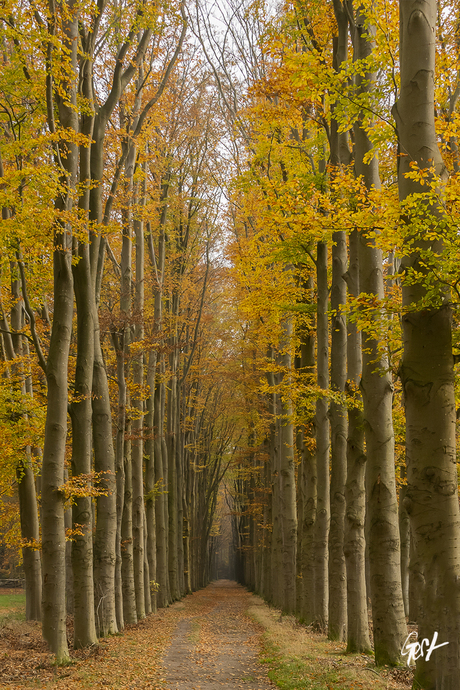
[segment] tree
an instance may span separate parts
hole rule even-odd
[[[47,409],[42,469],[42,555],[43,577],[43,634],[58,662],[65,661],[68,657],[66,629],[65,586],[65,536],[64,513],[64,464],[67,430],[68,380],[68,360],[71,336],[73,309],[73,286],[71,260],[72,225],[66,218],[73,210],[73,193],[77,183],[78,150],[73,138],[80,131],[76,107],[77,91],[77,53],[78,19],[76,6],[71,2],[68,7],[59,7],[57,15],[52,15],[49,27],[48,57],[52,59],[53,51],[52,36],[62,27],[61,41],[62,49],[70,56],[67,65],[68,74],[63,74],[55,83],[50,73],[48,77],[48,124],[51,132],[55,134],[53,95],[56,103],[60,126],[70,133],[68,137],[62,137],[55,152],[57,162],[61,170],[61,191],[56,200],[57,217],[54,229],[54,311],[48,355],[44,365],[47,381]]]
[[[345,489],[347,465],[347,419],[345,406],[337,401],[332,401],[330,409],[331,423],[331,518],[329,538],[329,617],[328,634],[331,639],[345,639],[347,624],[347,602],[346,567],[344,549]],[[331,389],[344,394],[347,375],[347,331],[345,315],[346,295],[346,285],[345,278],[347,258],[346,230],[340,230],[333,233],[332,240],[331,327]],[[343,2],[334,2],[334,9],[337,26],[337,35],[334,39],[334,47],[333,66],[337,72],[341,69],[347,58],[348,32],[348,21],[347,8]],[[339,123],[334,118],[332,112],[330,155],[331,175],[333,179],[335,170],[350,163],[350,154],[347,134],[343,132],[339,133]]]
[[[363,399],[367,458],[366,469],[369,560],[375,654],[377,663],[398,664],[406,632],[401,585],[399,531],[394,459],[394,439],[392,415],[392,395],[393,389],[386,357],[382,354],[378,339],[370,329],[365,327],[363,331],[363,365],[361,385]],[[384,299],[384,288],[381,250],[362,232],[359,245],[359,284],[361,295],[376,300],[377,304]],[[369,161],[372,144],[366,131],[363,114],[354,126],[355,140],[355,173],[361,176],[367,190],[380,190],[378,162],[375,155]],[[366,59],[372,51],[372,27],[358,8],[358,14],[353,27],[354,55],[356,61]],[[358,93],[365,94],[375,79],[369,71],[364,77],[357,75],[356,82]]]
[[[431,638],[436,631],[440,642],[450,642],[428,660],[420,658],[417,664],[414,683],[427,690],[457,688],[460,679],[459,627],[459,516],[456,459],[454,376],[452,346],[452,318],[449,293],[441,287],[432,301],[429,295],[432,262],[443,259],[442,229],[446,221],[440,195],[445,168],[439,149],[435,126],[434,84],[435,78],[435,35],[437,2],[431,1],[422,4],[407,0],[400,3],[401,69],[401,92],[394,109],[400,152],[398,182],[404,222],[407,226],[409,250],[403,260],[403,319],[404,351],[401,369],[406,415],[408,486],[405,500],[410,517],[416,556],[423,564],[422,609],[417,617],[420,637]]]

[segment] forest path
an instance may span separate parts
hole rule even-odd
[[[243,588],[230,581],[222,580],[193,595],[206,603],[212,603],[212,609],[205,613],[182,619],[177,627],[171,644],[163,659],[164,677],[165,687],[169,690],[216,690],[242,688],[249,690],[269,690],[274,687],[268,679],[265,670],[258,661],[260,628],[245,615],[251,595]],[[184,614],[187,609],[186,600],[184,606]]]
[[[40,623],[5,619],[0,625],[0,688],[55,690],[169,690],[220,690],[225,689],[272,690],[276,687],[268,680],[266,671],[258,661],[262,628],[245,614],[254,598],[247,590],[233,582],[224,580],[212,584],[149,616],[136,625],[127,626],[123,635],[104,638],[94,648],[71,652],[72,662],[69,666],[56,667],[41,635]]]

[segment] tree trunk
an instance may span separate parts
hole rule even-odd
[[[406,415],[407,489],[405,504],[411,519],[411,535],[414,539],[415,562],[420,561],[424,564],[421,612],[418,617],[419,637],[431,639],[438,632],[438,644],[450,643],[434,651],[429,661],[422,656],[417,660],[414,683],[424,690],[452,690],[460,686],[460,528],[456,456],[456,421],[452,343],[452,317],[449,294],[444,294],[441,306],[419,305],[427,292],[422,280],[430,270],[423,262],[423,250],[429,250],[440,258],[443,251],[442,239],[430,240],[426,235],[442,218],[441,204],[417,198],[415,203],[416,224],[410,235],[416,233],[413,253],[403,259],[402,267],[406,274],[412,269],[421,273],[421,281],[403,281],[403,335],[404,351],[401,369]],[[418,180],[407,177],[413,163],[427,172],[431,180],[444,175],[444,168],[437,142],[434,101],[435,57],[435,34],[438,3],[434,0],[428,0],[422,4],[413,0],[400,2],[401,70],[401,88],[400,97],[394,108],[400,146],[399,191],[401,201],[410,200],[412,194],[423,194],[428,188]],[[412,210],[407,206],[405,219],[410,227]]]
[[[144,410],[143,395],[144,371],[144,354],[140,352],[134,355],[132,364],[133,374],[133,383],[135,390],[132,400],[132,405],[135,410],[135,417],[132,423],[132,458],[133,510],[133,552],[137,616],[138,620],[145,618],[144,565],[144,488],[143,465],[144,448],[143,435]],[[144,301],[144,239],[143,232],[144,226],[142,220],[134,218],[134,226],[136,254],[136,265],[134,311],[135,316],[134,335],[134,341],[142,341],[144,337],[143,319]],[[142,193],[141,206],[145,203],[145,188]]]
[[[410,520],[405,503],[405,499],[407,491],[407,485],[401,485],[399,492],[399,525],[401,552],[401,578],[404,609],[406,618],[409,617],[409,576],[410,554]]]
[[[92,437],[91,430],[92,408],[91,403],[94,343],[93,304],[92,285],[90,276],[89,249],[88,244],[81,244],[79,261],[73,267],[77,314],[77,357],[75,377],[75,399],[70,408],[72,424],[72,477],[86,475],[85,484],[88,491],[91,486],[90,474],[92,469]],[[92,497],[88,496],[75,496],[72,508],[72,527],[77,532],[72,539],[72,559],[74,606],[74,647],[79,648],[96,644],[97,640],[94,613],[93,549]]]
[[[399,530],[394,460],[394,440],[392,416],[393,388],[386,355],[382,353],[379,342],[373,333],[363,331],[363,371],[361,385],[363,398],[367,460],[366,475],[370,583],[371,593],[375,656],[377,664],[397,665],[401,658],[401,650],[406,634],[406,628],[401,586]],[[359,247],[359,275],[360,291],[380,302],[384,297],[382,254],[373,241],[361,235]],[[354,126],[355,140],[355,171],[357,176],[361,176],[367,189],[380,188],[378,165],[376,156],[365,165],[364,158],[372,147],[361,118]],[[358,14],[353,33],[354,60],[366,59],[372,51],[373,45],[364,16]],[[375,82],[373,73],[357,77],[356,84],[359,93],[366,93]]]
[[[156,553],[157,565],[157,580],[158,586],[157,603],[160,608],[168,605],[169,601],[167,541],[168,539],[165,506],[167,502],[165,472],[165,464],[166,460],[163,456],[163,443],[164,407],[163,382],[158,381],[155,388],[154,415],[154,443],[155,465],[155,477],[158,484],[159,493],[155,501],[155,517],[157,528],[157,549]],[[163,357],[163,353],[160,357],[160,364]]]
[[[283,601],[283,610],[291,614],[295,613],[296,607],[296,557],[297,535],[296,492],[294,454],[294,436],[293,413],[289,378],[292,364],[290,350],[292,346],[292,317],[288,315],[283,317],[282,328],[282,338],[280,344],[282,372],[282,381],[288,383],[280,396],[281,415],[280,422],[280,457],[279,461],[281,520],[282,539],[283,587],[284,596]]]
[[[68,651],[66,631],[65,573],[65,551],[66,553],[63,486],[67,430],[68,384],[68,360],[72,327],[73,305],[70,228],[63,224],[55,230],[54,267],[54,313],[46,368],[47,386],[47,407],[42,472],[42,545],[43,595],[42,622],[43,635],[58,663],[68,660]],[[56,96],[60,125],[78,134],[79,127],[76,106],[77,51],[78,27],[76,7],[72,1],[66,9],[66,16],[62,17],[63,41],[69,53],[69,74]],[[78,149],[72,141],[61,141],[59,145],[63,168],[62,181],[63,191],[55,203],[59,212],[69,213],[73,207],[72,195],[77,181]],[[49,125],[54,129],[54,123]]]
[[[94,357],[94,296],[92,287],[89,248],[89,232],[86,226],[86,238],[82,241],[76,241],[74,250],[77,260],[73,265],[74,290],[77,314],[77,356],[74,387],[74,400],[70,406],[72,426],[72,478],[85,475],[84,484],[89,495],[92,484],[90,477],[92,469],[92,384]],[[71,544],[71,554],[73,589],[74,637],[74,647],[78,648],[97,644],[94,610],[93,550],[93,522],[92,497],[88,496],[75,496],[72,508],[72,527],[75,531]],[[79,208],[84,218],[88,218],[89,207],[90,171],[90,151],[88,145],[80,145],[80,167],[79,171],[81,190],[79,201]],[[81,84],[86,98],[90,101],[93,96],[91,66],[90,61],[85,61],[80,73]],[[91,140],[93,129],[94,111],[81,115],[81,133]]]
[[[150,575],[150,569],[147,554],[147,532],[146,515],[144,510],[144,604],[146,617],[152,613],[152,601],[150,583],[151,580]]]
[[[155,490],[155,475],[154,412],[155,378],[157,355],[156,351],[150,351],[147,370],[147,385],[149,392],[144,427],[146,436],[145,449],[146,460],[145,477],[145,506],[146,528],[146,552],[149,568],[149,589],[151,597],[151,610],[156,613],[157,603],[156,587],[150,583],[156,583],[157,572],[156,557],[156,531],[155,504],[158,499]]]
[[[175,337],[171,345],[174,349],[170,359],[172,375],[169,381],[168,390],[167,421],[167,451],[168,473],[168,512],[169,516],[168,533],[169,546],[168,551],[168,568],[169,582],[171,601],[179,600],[178,577],[178,549],[177,545],[178,533],[178,519],[177,465],[176,458],[177,447],[176,424],[177,400],[177,358]]]
[[[39,526],[38,509],[35,485],[35,476],[32,468],[29,463],[19,464],[17,473],[20,510],[21,537],[33,543],[37,543],[39,539]],[[42,581],[40,551],[33,547],[24,546],[22,550],[25,579],[26,609],[26,620],[41,621],[41,599]]]
[[[99,485],[106,495],[99,495],[96,500],[96,531],[94,545],[94,567],[96,622],[99,635],[104,636],[118,632],[116,619],[115,592],[116,537],[117,529],[115,461],[113,445],[111,411],[107,377],[99,336],[98,325],[95,330],[95,344],[93,379],[93,402],[92,407],[94,459],[96,472],[101,474]]]
[[[74,586],[72,562],[72,542],[67,535],[71,533],[73,520],[72,519],[72,508],[68,506],[65,511],[64,518],[66,537],[66,581],[65,585],[66,595],[66,614],[73,616],[74,608]],[[67,468],[65,468],[64,478],[66,482],[69,480],[69,474]]]
[[[68,652],[66,631],[65,574],[65,554],[66,548],[64,514],[64,495],[62,489],[64,481],[64,466],[67,432],[68,376],[68,359],[72,324],[73,304],[72,282],[70,252],[63,247],[58,245],[55,251],[54,262],[55,280],[53,324],[46,370],[48,387],[47,398],[47,409],[42,471],[42,557],[43,579],[43,635],[56,659],[59,663],[68,659]],[[67,238],[63,232],[63,242]]]
[[[278,395],[275,391],[276,374],[268,371],[266,375],[270,387],[269,400],[270,430],[270,462],[271,484],[270,488],[272,513],[272,527],[270,560],[271,566],[272,596],[272,601],[275,606],[282,607],[284,598],[282,575],[283,570],[282,559],[282,542],[280,484],[280,474],[279,421],[277,413],[278,401]],[[273,360],[273,349],[269,348],[269,358]]]
[[[347,465],[347,415],[344,403],[332,399],[330,407],[331,433],[331,467],[330,508],[331,514],[329,538],[329,568],[328,573],[329,595],[329,610],[328,633],[329,639],[346,640],[347,612],[346,566],[344,551],[345,491]],[[347,334],[345,310],[346,300],[346,284],[344,278],[346,270],[347,256],[346,233],[342,231],[335,231],[332,236],[331,330],[331,389],[344,395],[347,373]],[[348,13],[341,0],[334,0],[334,9],[338,31],[333,40],[333,66],[336,73],[340,72],[347,58],[348,38]],[[342,166],[350,163],[347,132],[339,132],[339,126],[334,116],[334,107],[331,120],[330,155],[331,178],[334,179]]]
[[[153,410],[153,445],[152,449],[153,457],[147,463],[152,463],[147,472],[150,492],[155,487],[155,493],[152,497],[153,503],[147,502],[147,511],[153,509],[154,513],[156,541],[155,545],[156,549],[155,558],[156,603],[159,608],[167,606],[169,602],[167,531],[167,519],[166,515],[167,499],[165,492],[167,488],[165,466],[167,459],[164,453],[164,419],[165,401],[163,377],[164,373],[164,353],[155,355],[155,361],[157,376],[151,380],[154,385],[152,404]],[[163,285],[165,265],[165,225],[167,217],[167,199],[169,188],[169,176],[167,173],[163,179],[160,198],[161,208],[159,216],[159,226],[158,251],[156,256],[151,232],[149,238],[150,257],[156,281],[156,285],[154,293],[154,335],[160,339],[159,350],[165,343],[160,337],[163,326]]]
[[[316,508],[314,558],[315,579],[314,622],[319,629],[325,631],[327,626],[328,606],[328,543],[330,512],[329,451],[329,431],[328,402],[326,396],[322,396],[317,399],[315,420],[316,436],[317,503]],[[317,379],[318,385],[322,390],[327,391],[329,386],[328,331],[327,244],[319,242],[317,246]]]
[[[32,462],[33,450],[28,446],[25,450],[25,458],[19,458],[16,472],[18,487],[19,508],[22,539],[27,540],[31,544],[23,546],[22,550],[25,581],[26,607],[26,620],[41,620],[41,610],[42,576],[40,551],[36,548],[40,538],[38,509],[35,482],[35,477]],[[12,281],[12,296],[15,301],[11,311],[11,323],[13,334],[10,333],[7,320],[0,303],[0,323],[5,350],[4,354],[6,360],[13,360],[16,356],[23,357],[27,348],[24,344],[24,338],[20,334],[24,326],[24,310],[19,281],[16,276]],[[30,377],[26,377],[20,370],[22,395],[33,395],[33,391]]]
[[[115,580],[116,618],[118,630],[124,630],[122,567],[123,556],[122,551],[122,523],[124,507],[125,476],[124,463],[125,428],[126,420],[126,391],[123,336],[119,334],[113,333],[113,338],[116,355],[117,367],[118,399],[115,469],[116,473],[116,511],[117,515],[116,530],[116,557]]]
[[[121,568],[123,600],[123,615],[126,624],[133,624],[137,622],[136,592],[134,566],[133,543],[132,514],[133,499],[132,496],[132,468],[131,445],[131,424],[128,422],[125,433],[126,437],[124,447],[124,473],[125,477],[124,490],[124,499],[121,531],[122,547],[122,563]]]
[[[332,401],[330,407],[331,429],[331,483],[330,487],[331,517],[329,537],[329,620],[328,633],[329,639],[346,640],[347,618],[347,602],[346,569],[344,550],[345,488],[347,468],[347,418],[345,406],[341,402]],[[344,278],[346,271],[347,252],[345,232],[335,232],[333,236],[332,261],[331,316],[331,389],[344,395],[346,379],[347,339],[346,319],[344,313],[346,301],[346,284]]]
[[[316,517],[317,489],[316,464],[316,454],[313,448],[311,435],[313,424],[313,419],[307,419],[302,433],[301,454],[301,465],[299,469],[299,491],[302,496],[302,522],[299,521],[300,549],[301,591],[300,605],[298,613],[302,621],[308,625],[314,621],[314,593],[315,589],[314,552],[314,533]],[[300,365],[305,387],[314,385],[315,350],[314,319],[312,324],[302,325],[300,336]],[[305,290],[307,303],[311,298],[313,279],[309,278],[306,283]]]
[[[95,228],[90,234],[91,275],[95,297],[94,310],[95,332],[93,386],[93,437],[95,470],[102,473],[101,487],[108,494],[97,498],[97,518],[94,548],[95,602],[97,614],[97,624],[100,634],[115,634],[117,630],[117,614],[115,591],[115,573],[117,558],[117,537],[120,532],[120,525],[117,519],[117,491],[120,500],[122,474],[119,467],[116,476],[115,457],[113,446],[111,411],[107,375],[103,358],[97,309],[101,292],[104,258],[104,247],[99,230],[103,220],[102,199],[103,186],[105,130],[114,109],[137,70],[151,34],[151,28],[140,32],[136,58],[123,70],[123,59],[117,60],[114,76],[107,99],[99,108],[94,123],[90,157],[91,183],[89,198],[90,218]],[[129,44],[125,43],[119,50],[124,53]],[[117,612],[120,619],[120,606]]]
[[[178,505],[177,516],[178,532],[177,539],[178,561],[178,589],[180,598],[185,595],[185,584],[184,565],[185,561],[184,550],[184,512],[183,508],[185,487],[184,468],[184,440],[183,436],[184,432],[181,426],[181,403],[184,381],[181,386],[178,381],[177,399],[176,426],[177,443],[176,448],[177,480],[177,487]]]
[[[364,451],[364,424],[363,415],[359,407],[361,400],[359,389],[362,367],[361,334],[354,322],[349,319],[348,326],[347,359],[348,370],[347,383],[348,392],[352,400],[349,405],[348,416],[346,505],[344,553],[346,558],[348,623],[347,630],[347,652],[352,653],[369,653],[371,649],[369,634],[366,582],[365,531],[366,498],[365,479],[366,457]],[[358,231],[356,229],[351,232],[349,243],[349,266],[347,274],[347,283],[350,296],[354,298],[359,295]]]

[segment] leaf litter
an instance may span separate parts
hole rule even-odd
[[[285,617],[241,586],[229,581],[219,581],[126,628],[122,635],[105,638],[90,649],[71,651],[71,665],[56,667],[42,637],[40,623],[7,619],[0,627],[0,688],[71,690],[91,688],[99,690],[273,690],[276,686],[268,676],[279,681],[279,686],[296,690],[310,688],[367,688],[371,687],[406,688],[410,686],[412,673],[402,668],[375,673],[364,656],[348,656],[344,654],[344,646],[327,641],[325,637],[306,628],[290,617]],[[328,668],[344,677],[328,684],[323,675]],[[295,669],[281,678],[276,670],[282,663]],[[68,618],[68,641],[71,648],[73,632],[72,619]],[[302,672],[295,671],[296,664],[302,659]],[[268,663],[260,663],[261,653]],[[347,678],[347,668],[354,676]],[[308,668],[304,665],[308,657]]]
[[[259,638],[263,629],[245,615],[250,595],[243,587],[227,581],[220,581],[188,596],[182,600],[145,618],[136,625],[127,626],[122,635],[105,638],[92,648],[70,652],[72,663],[66,666],[56,667],[43,639],[39,623],[10,621],[0,631],[0,688],[39,688],[43,690],[81,690],[85,688],[123,690],[171,690],[192,688],[196,690],[221,690],[225,688],[245,688],[249,690],[268,690],[274,687],[267,678],[264,667],[257,662],[260,649]],[[177,662],[185,679],[177,684]],[[69,647],[71,646],[72,627],[70,618],[68,627]]]

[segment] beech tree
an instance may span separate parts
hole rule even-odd
[[[377,338],[363,328],[363,369],[361,383],[363,399],[367,458],[366,469],[369,557],[375,655],[377,663],[397,664],[406,633],[400,574],[399,530],[394,458],[394,440],[392,416],[392,384],[386,359],[381,355]],[[359,246],[359,284],[361,295],[375,296],[379,302],[384,298],[383,272],[381,251],[362,233]],[[365,130],[364,117],[355,124],[355,172],[362,178],[367,189],[381,189],[376,155],[367,163],[366,156],[373,147]],[[358,14],[353,29],[355,60],[365,60],[373,48],[369,34],[374,30],[363,14]],[[357,77],[357,89],[361,94],[373,83],[373,76],[368,72],[364,78]]]
[[[431,263],[424,258],[431,253],[437,259],[443,256],[442,230],[431,239],[431,228],[443,228],[444,213],[440,195],[445,168],[439,149],[435,126],[434,86],[435,82],[435,45],[437,2],[427,2],[422,5],[409,1],[400,3],[401,67],[401,92],[394,109],[400,152],[398,181],[403,217],[408,227],[409,250],[403,260],[403,319],[404,351],[401,370],[405,401],[408,486],[405,501],[410,517],[417,561],[423,563],[422,607],[417,616],[420,635],[431,639],[434,631],[449,644],[428,660],[420,657],[416,668],[415,681],[422,689],[453,688],[458,685],[460,674],[460,657],[458,645],[459,605],[458,571],[459,515],[456,458],[454,383],[450,295],[441,288],[435,298],[426,303]],[[431,188],[427,195],[425,184]]]

